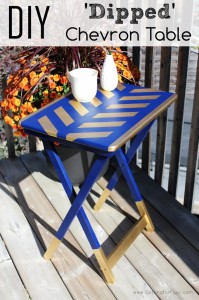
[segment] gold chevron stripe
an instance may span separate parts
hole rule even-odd
[[[75,99],[71,100],[69,102],[72,107],[82,116],[86,115],[89,111],[82,105],[83,104],[79,102]]]
[[[153,120],[162,112],[168,107],[176,100],[177,96],[178,95],[174,94],[170,97],[164,102],[154,110],[133,126],[127,131],[117,139],[108,147],[108,151],[111,152],[115,151],[129,140],[131,139],[142,129]]]
[[[117,89],[121,91],[125,89],[126,87],[122,84],[119,82],[117,88]]]
[[[106,108],[109,109],[116,109],[127,108],[131,109],[129,108],[144,108],[148,106],[150,104],[148,103],[140,103],[136,104],[113,104]]]
[[[136,112],[122,112],[118,113],[100,113],[96,114],[93,118],[109,118],[124,117],[131,117],[136,115],[138,113]]]
[[[126,121],[119,121],[121,122],[117,121],[119,122],[91,122],[85,123],[78,127],[79,128],[94,128],[109,127],[119,127],[126,123]]]
[[[82,139],[87,138],[98,138],[107,137],[113,133],[114,132],[87,132],[85,133],[71,133],[66,136],[66,140],[71,141],[71,142],[77,140],[75,139],[84,138]]]
[[[100,106],[102,103],[96,96],[95,98],[91,100],[91,103],[96,107]]]
[[[153,95],[149,96],[125,96],[119,99],[122,100],[154,100],[159,98],[161,96],[159,95]]]
[[[99,91],[109,99],[113,97],[114,95],[114,93],[113,92],[102,90],[104,89],[99,89]]]
[[[154,92],[158,92],[160,91],[150,88],[145,88],[143,89],[134,89],[130,92],[133,93],[143,93]]]
[[[38,119],[38,121],[44,130],[48,135],[56,137],[57,135],[58,130],[56,128],[52,123],[47,116],[43,116],[42,118]]]
[[[57,115],[62,121],[66,126],[68,126],[74,122],[74,121],[70,116],[64,109],[61,105],[60,107],[59,107],[53,111],[57,114]]]

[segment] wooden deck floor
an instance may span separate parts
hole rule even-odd
[[[199,299],[199,219],[191,214],[136,168],[135,175],[139,184],[157,231],[150,234],[143,231],[113,269],[116,280],[114,285],[107,285],[100,276],[96,260],[80,226],[77,219],[73,223],[63,242],[54,255],[52,261],[45,261],[42,256],[45,249],[49,244],[55,231],[69,208],[69,204],[60,183],[53,180],[48,171],[44,157],[41,151],[23,156],[14,160],[0,160],[0,167],[0,299],[4,300],[19,299],[53,300],[72,299],[159,299]],[[135,207],[130,205],[130,194],[122,179],[100,212],[96,212],[91,208],[101,192],[101,188],[106,185],[107,177],[102,179],[94,187],[85,204],[85,209],[105,252],[109,253],[114,246],[133,224],[138,216]]]

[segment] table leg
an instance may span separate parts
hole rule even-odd
[[[78,194],[75,193],[74,189],[61,160],[54,148],[53,143],[44,140],[45,151],[46,150],[52,163],[56,170],[59,177],[72,205],[69,211],[63,221],[60,227],[47,250],[44,255],[44,259],[51,259],[54,253],[58,247],[71,223],[76,215],[78,218],[88,240],[93,250],[97,260],[107,282],[112,284],[114,281],[114,277],[110,267],[108,265],[106,258],[90,223],[82,206],[83,202],[84,201],[102,169],[108,158],[106,157],[97,157],[87,177]]]
[[[122,173],[122,172],[119,167],[118,167],[111,178],[106,188],[103,192],[99,199],[95,205],[94,208],[96,211],[100,210],[102,206],[108,197],[111,193],[118,181]],[[142,142],[149,131],[154,122],[153,120],[151,123],[146,126],[143,130],[138,133],[133,142],[126,155],[125,155],[127,163],[129,164],[130,163],[138,148]]]
[[[138,210],[140,213],[141,217],[136,223],[133,228],[128,231],[112,252],[106,258],[103,253],[99,253],[103,258],[103,260],[111,270],[117,262],[131,245],[132,243],[142,231],[145,227],[147,231],[153,231],[154,227],[147,210],[145,206],[138,188],[128,164],[126,157],[121,148],[115,153],[121,172],[125,178],[137,206]]]
[[[154,229],[154,227],[150,217],[146,208],[143,200],[139,190],[132,173],[128,165],[126,158],[121,149],[119,149],[115,154],[117,159],[122,173],[124,177],[125,178],[130,190],[139,212],[140,212],[141,217],[145,218],[147,223],[146,228],[146,230],[152,232]]]
[[[150,217],[142,199],[142,197],[140,193],[131,171],[128,165],[128,163],[126,157],[123,152],[122,149],[118,149],[120,150],[116,151],[115,155],[117,159],[122,173],[126,180],[138,209],[140,213],[141,217],[132,228],[126,234],[108,257],[104,257],[104,260],[107,266],[111,269],[112,269],[117,262],[122,256],[132,243],[142,231],[145,227],[147,231],[153,231],[154,227]]]

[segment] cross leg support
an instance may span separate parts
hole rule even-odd
[[[123,255],[126,252],[133,242],[137,237],[143,230],[145,228],[149,225],[148,221],[148,217],[145,213],[136,223],[133,227],[133,228],[129,230],[119,243],[117,245],[113,251],[106,257],[102,249],[102,248],[95,250],[94,251],[94,255],[95,255],[101,270],[104,276],[107,283],[114,283],[115,279],[113,273],[112,274],[112,269]]]
[[[111,192],[114,188],[118,181],[122,173],[122,172],[119,167],[118,167],[116,171],[115,171],[106,188],[98,200],[94,207],[94,210],[99,211],[105,202],[108,197],[110,196]],[[138,148],[142,142],[149,131],[154,122],[153,120],[150,124],[149,124],[143,129],[138,133],[133,142],[126,155],[125,155],[127,163],[129,164],[130,163]]]
[[[145,229],[150,232],[154,231],[154,227],[151,219],[138,188],[132,173],[128,165],[126,157],[120,148],[115,154],[119,164],[121,174],[124,176],[128,185],[132,195],[141,217],[140,218],[133,227],[133,228],[129,230],[111,253],[110,253],[107,258],[104,254],[102,249],[98,249],[98,250],[94,252],[103,273],[108,283],[112,283],[114,280],[114,278],[111,271],[119,259],[120,259],[140,233]]]
[[[121,149],[119,149],[115,154],[119,164],[119,166],[129,188],[132,196],[134,200],[139,212],[142,218],[143,216],[147,221],[146,230],[152,232],[154,229],[154,227],[151,219],[148,212],[141,195],[137,185],[135,181],[134,177],[128,165],[126,158]]]
[[[46,252],[44,255],[44,259],[51,259],[53,254],[63,239],[65,234],[72,222],[76,215],[77,216],[88,240],[93,250],[94,249],[99,249],[100,245],[91,225],[82,206],[83,203],[91,189],[102,169],[105,164],[106,164],[108,157],[105,157],[96,155],[95,160],[90,170],[88,175],[81,188],[77,196],[75,192],[69,177],[66,172],[62,162],[60,158],[57,154],[52,143],[44,140],[44,145],[48,155],[52,163],[56,170],[60,180],[70,201],[71,201],[72,205],[64,219],[61,225]]]

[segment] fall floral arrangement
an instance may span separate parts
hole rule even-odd
[[[1,62],[0,66],[0,70],[9,69],[6,86],[1,104],[2,115],[6,123],[10,125],[14,130],[15,136],[24,136],[25,134],[19,123],[20,119],[48,104],[63,95],[66,95],[70,89],[70,85],[68,81],[67,74],[68,70],[78,67],[89,67],[94,68],[100,71],[106,54],[106,49],[99,47],[31,47],[16,49],[13,55],[13,49],[7,48],[0,52],[0,56],[4,58]],[[120,82],[131,82],[138,85],[140,78],[140,73],[137,67],[133,65],[132,61],[122,52],[120,48],[111,49],[118,72],[118,78]]]

